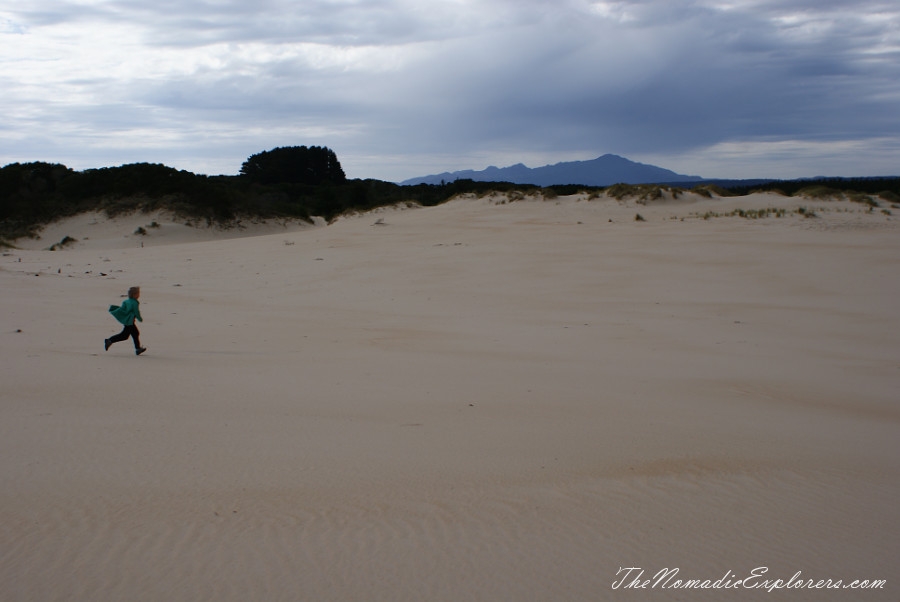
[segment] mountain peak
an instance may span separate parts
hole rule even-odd
[[[612,154],[605,154],[592,160],[563,162],[531,169],[520,163],[502,168],[491,166],[481,171],[467,170],[419,177],[402,181],[401,185],[434,184],[461,179],[471,179],[477,181],[505,181],[517,184],[530,184],[544,186],[571,184],[590,186],[607,186],[618,183],[635,184],[689,182],[695,182],[703,179],[698,176],[682,175],[670,170],[655,166],[634,162],[626,158]]]

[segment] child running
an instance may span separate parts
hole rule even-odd
[[[128,291],[128,298],[123,302],[121,306],[111,305],[108,310],[118,321],[124,325],[122,332],[109,338],[105,339],[105,350],[108,350],[113,343],[124,341],[131,337],[133,340],[136,355],[140,355],[146,351],[146,347],[142,347],[139,340],[139,332],[135,324],[135,320],[143,322],[139,309],[140,287],[131,287]]]

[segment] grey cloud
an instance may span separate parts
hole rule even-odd
[[[191,51],[216,45],[255,44],[274,51],[255,61],[233,52],[217,56],[218,64],[158,79],[136,77],[125,86],[112,81],[80,84],[93,89],[117,89],[112,104],[100,112],[84,106],[77,118],[99,129],[110,126],[96,114],[114,114],[124,127],[184,129],[183,141],[220,139],[241,159],[264,143],[296,131],[318,131],[337,140],[296,140],[344,147],[349,155],[483,153],[509,148],[552,154],[573,151],[630,153],[679,152],[733,140],[789,138],[807,140],[900,136],[896,105],[900,97],[899,12],[892,3],[806,0],[732,2],[733,10],[720,10],[712,2],[653,0],[612,3],[607,11],[597,11],[588,0],[453,3],[388,0],[220,2],[162,0],[153,4],[136,0],[85,7],[38,0],[12,14],[10,22],[27,31],[66,22],[107,27],[139,25],[147,48]],[[299,43],[321,44],[323,49],[397,50],[397,66],[316,65],[289,50]],[[203,131],[189,132],[192,123],[203,124]]]

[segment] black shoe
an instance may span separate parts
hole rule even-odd
[[[112,343],[111,343],[110,339],[105,339],[104,341],[105,349],[107,352],[110,347]]]
[[[135,350],[135,354],[137,355],[141,355],[143,353],[147,350],[145,347],[140,347]]]

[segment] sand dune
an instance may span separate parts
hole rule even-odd
[[[138,212],[111,217],[102,212],[89,212],[59,220],[44,227],[37,238],[22,238],[14,242],[16,247],[23,250],[100,249],[124,249],[259,236],[269,234],[291,233],[305,230],[325,223],[319,217],[311,224],[301,220],[283,219],[272,219],[266,220],[249,218],[239,219],[224,225],[214,225],[204,220],[176,215],[164,210],[155,210],[148,212]]]
[[[679,567],[682,579],[743,578],[766,566],[768,579],[887,579],[883,588],[864,592],[806,589],[774,594],[789,600],[897,600],[896,560],[900,555],[896,502],[900,494],[900,278],[900,231],[893,216],[854,203],[757,195],[732,199],[683,198],[650,204],[578,197],[510,202],[504,197],[464,198],[434,208],[386,209],[317,226],[256,224],[240,237],[140,214],[112,223],[95,214],[56,224],[29,248],[5,250],[0,261],[0,543],[0,581],[4,600],[468,600],[761,599],[765,590],[613,589],[620,567],[641,567],[647,580],[660,569]],[[145,354],[137,358],[125,342],[103,352],[102,340],[118,329],[105,309],[133,285],[141,285]],[[785,216],[756,219],[711,216],[764,207],[785,208]],[[60,251],[42,250],[66,235],[77,241]],[[135,236],[136,225],[155,220],[161,227]]]

